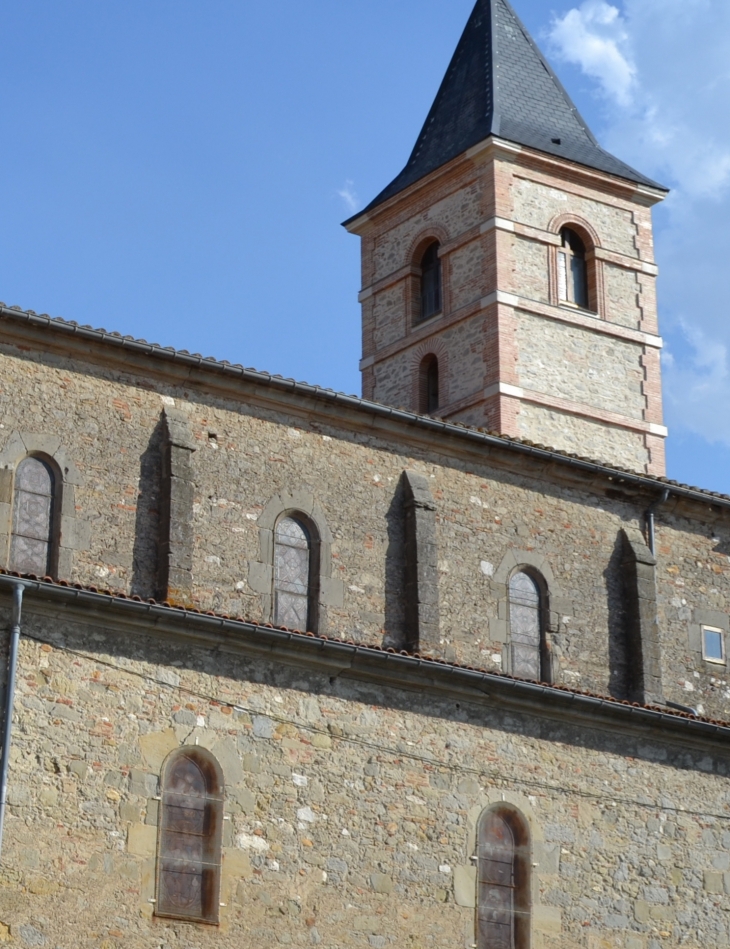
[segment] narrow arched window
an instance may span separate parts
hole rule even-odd
[[[437,357],[430,353],[422,360],[419,371],[419,409],[424,414],[435,414],[439,407],[440,403],[439,380],[439,366]]]
[[[50,466],[38,457],[30,456],[22,460],[18,465],[15,473],[12,532],[10,551],[10,570],[44,576],[53,571],[54,516],[56,479]]]
[[[439,244],[436,240],[427,247],[421,259],[421,296],[420,319],[425,320],[441,312],[442,308],[442,276],[441,261],[439,255]]]
[[[544,625],[544,604],[541,586],[534,577],[523,571],[518,571],[511,576],[509,583],[509,625],[512,674],[519,677],[539,681],[549,681],[550,674]]]
[[[558,294],[560,303],[568,303],[585,309],[589,308],[588,285],[588,278],[585,246],[579,235],[569,228],[564,228],[561,232],[561,247],[558,252]]]
[[[278,521],[275,532],[274,583],[274,623],[292,629],[316,631],[316,589],[317,571],[314,562],[312,529],[300,518],[289,514]]]
[[[163,771],[159,828],[156,915],[214,924],[218,922],[220,891],[222,819],[223,815],[223,782],[220,767],[211,754],[202,748],[183,748],[171,756]]]
[[[484,812],[480,820],[478,832],[478,848],[477,943],[478,949],[528,949],[530,936],[530,869],[529,836],[526,821],[517,811],[507,807],[498,807]]]

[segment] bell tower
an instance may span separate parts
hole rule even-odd
[[[405,169],[363,210],[344,224],[362,243],[363,394],[366,398],[498,432],[645,473],[665,474],[660,365],[661,340],[658,334],[651,207],[666,196],[666,190],[602,149],[507,0],[478,0]]]

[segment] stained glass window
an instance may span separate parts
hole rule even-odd
[[[55,479],[51,468],[39,458],[27,457],[20,462],[16,470],[15,478],[12,535],[10,555],[10,570],[44,576],[50,572],[51,566]]]
[[[526,949],[529,942],[529,858],[526,831],[518,815],[494,809],[485,813],[480,821],[478,848],[478,888],[477,907],[478,949]]]
[[[525,572],[517,572],[511,577],[509,585],[509,619],[512,674],[519,677],[534,680],[542,680],[541,656],[542,650],[541,636],[542,626],[540,592],[536,581]]]
[[[274,593],[274,615],[276,624],[292,629],[305,630],[309,628],[311,539],[308,531],[300,521],[292,517],[284,517],[277,524],[275,535]]]
[[[572,230],[565,228],[561,233],[562,245],[558,252],[558,292],[559,300],[564,303],[570,303],[582,308],[587,309],[589,305],[586,254],[585,247],[579,236]]]
[[[185,751],[174,758],[165,771],[161,803],[158,869],[157,915],[214,923],[218,922],[221,852],[222,793],[216,767],[208,753],[196,748]]]

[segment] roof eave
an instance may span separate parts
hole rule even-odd
[[[438,659],[253,623],[248,621],[70,586],[0,574],[0,589],[8,592],[20,583],[29,597],[52,602],[55,613],[59,606],[92,615],[96,623],[108,621],[134,625],[163,636],[172,636],[203,646],[215,646],[219,651],[244,653],[262,659],[328,671],[392,688],[423,693],[424,685],[443,698],[458,697],[512,712],[520,712],[605,730],[620,727],[625,731],[688,743],[730,747],[730,724],[697,718],[679,712],[621,702],[605,697],[456,665]]]

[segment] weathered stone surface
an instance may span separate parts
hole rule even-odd
[[[720,826],[678,810],[673,801],[701,800],[703,812],[723,813],[730,761],[656,739],[651,742],[503,711],[488,702],[460,707],[429,693],[409,695],[351,680],[331,683],[329,676],[273,662],[214,653],[207,648],[81,622],[66,614],[49,628],[28,599],[25,617],[18,688],[24,728],[16,731],[10,784],[28,821],[8,821],[3,865],[14,870],[25,894],[19,902],[7,903],[8,885],[0,886],[0,916],[9,926],[34,926],[52,949],[75,949],[74,924],[81,917],[93,932],[113,917],[131,949],[156,949],[157,924],[149,923],[154,905],[158,801],[135,792],[152,793],[167,753],[185,741],[219,751],[226,786],[220,934],[235,942],[269,927],[271,945],[311,932],[313,918],[325,949],[355,946],[348,932],[452,949],[454,935],[473,928],[476,881],[474,827],[483,808],[507,799],[529,820],[534,881],[533,936],[587,947],[586,930],[603,938],[644,939],[650,927],[678,928],[686,944],[723,919],[724,908],[706,905],[701,895],[726,900],[730,838]],[[85,768],[82,779],[44,766],[50,727],[53,753],[62,762],[72,748]],[[75,677],[78,723],[52,715],[52,708]],[[177,738],[171,724],[178,710],[187,706],[206,726],[181,726]],[[180,685],[150,686],[161,667],[175,671]],[[220,937],[208,930],[195,935],[199,949],[214,949]],[[61,637],[63,645],[42,652],[38,639]],[[142,693],[146,703],[130,717],[129,697]],[[104,688],[90,688],[96,671],[103,656]],[[633,895],[616,899],[615,880],[625,880]],[[95,897],[77,909],[77,887]],[[65,863],[72,855],[75,867],[72,888]],[[651,879],[634,871],[652,862]],[[571,774],[571,788],[559,792],[565,773]],[[59,821],[74,834],[58,834]]]
[[[139,737],[139,746],[142,758],[150,771],[159,772],[166,757],[180,745],[171,727],[162,731],[153,731]]]
[[[476,904],[476,887],[477,869],[475,865],[462,865],[454,867],[454,899],[457,905],[467,908],[474,908]]]

